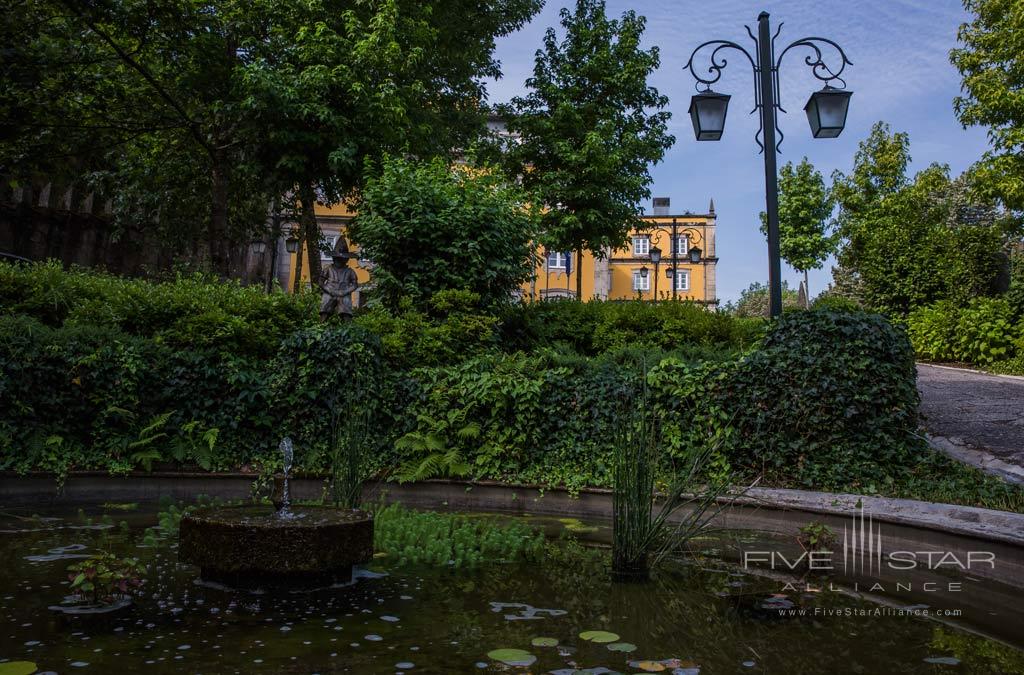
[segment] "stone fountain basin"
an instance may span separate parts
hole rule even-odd
[[[199,566],[204,580],[242,588],[312,588],[350,582],[352,566],[369,561],[373,555],[373,516],[365,511],[319,506],[294,506],[286,514],[266,505],[208,507],[191,510],[181,519],[179,534],[179,557],[181,561]]]

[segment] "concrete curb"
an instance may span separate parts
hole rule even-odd
[[[1020,381],[1024,381],[1024,376],[996,373],[976,369],[968,368],[924,362],[916,362],[916,366],[922,366],[946,370],[961,372],[966,372],[994,377],[1002,378]]]
[[[981,447],[969,445],[964,439],[948,437],[926,433],[924,435],[930,446],[934,449],[941,452],[954,459],[975,467],[985,472],[1012,483],[1024,485],[1024,468],[1004,461]]]

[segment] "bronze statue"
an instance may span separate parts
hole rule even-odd
[[[332,252],[332,264],[321,271],[319,286],[322,292],[320,310],[321,319],[325,320],[332,315],[345,319],[351,318],[353,310],[351,294],[359,287],[356,272],[348,266],[348,261],[351,257],[344,235],[339,235]]]

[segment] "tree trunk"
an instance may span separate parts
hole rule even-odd
[[[303,184],[300,188],[300,197],[302,210],[301,214],[302,228],[307,249],[307,256],[309,271],[309,277],[312,283],[318,283],[321,271],[320,230],[315,215],[315,207],[316,201],[314,187],[310,184]]]
[[[228,197],[229,191],[225,152],[221,149],[216,149],[211,155],[211,212],[208,232],[209,260],[212,271],[224,278],[230,274],[230,268],[227,249],[228,219]]]
[[[577,248],[576,257],[576,299],[582,301],[583,259],[583,252],[584,250],[582,244]]]

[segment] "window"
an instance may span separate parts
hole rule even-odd
[[[643,235],[632,237],[633,251],[633,256],[645,256],[649,255],[650,245],[650,240],[649,236]]]
[[[547,256],[547,265],[549,269],[565,269],[566,265],[566,255],[562,252],[549,252]]]
[[[633,272],[633,291],[648,291],[650,288],[650,279],[652,272],[648,271],[646,276],[642,275],[638,270]]]
[[[338,234],[325,234],[322,238],[323,245],[327,248],[321,250],[321,260],[328,261],[332,260],[332,253],[339,236]]]
[[[687,255],[689,251],[689,239],[688,235],[677,235],[674,244],[673,255],[679,257],[683,257]]]
[[[690,274],[689,270],[680,269],[676,271],[674,282],[675,284],[675,290],[680,291],[686,291],[690,289],[689,280]]]

